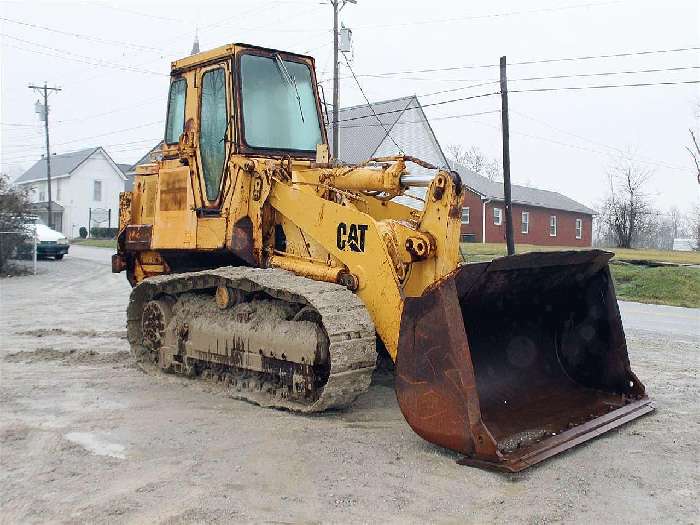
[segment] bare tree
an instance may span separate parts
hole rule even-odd
[[[491,181],[496,181],[501,180],[502,176],[501,162],[497,159],[489,159],[478,147],[472,146],[469,150],[465,150],[461,145],[452,144],[447,147],[447,154],[458,163],[464,166],[474,172],[485,177]]]
[[[700,146],[692,129],[689,130],[693,142],[694,148],[686,146],[686,148],[690,154],[694,162],[696,168],[697,174],[697,180],[700,185]]]
[[[688,216],[688,223],[690,231],[690,237],[695,240],[695,244],[694,249],[700,252],[700,204],[696,204],[691,211]]]
[[[684,229],[684,216],[680,210],[676,206],[672,206],[669,210],[668,215],[669,222],[671,227],[672,235],[673,239],[680,237]]]
[[[609,174],[609,193],[603,204],[601,211],[601,217],[615,246],[622,248],[630,248],[635,244],[639,244],[641,233],[650,231],[655,214],[650,203],[650,198],[645,189],[651,175],[649,171],[642,170],[629,161],[612,169]]]

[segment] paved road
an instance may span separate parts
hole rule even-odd
[[[643,330],[680,338],[686,338],[690,341],[700,344],[700,309],[637,303],[633,302],[619,301],[620,309],[625,329]]]
[[[637,303],[621,301],[619,303],[624,326],[629,329],[642,330],[656,332],[665,335],[672,335],[700,343],[700,309],[696,309]],[[72,245],[68,257],[92,261],[101,264],[111,264],[111,256],[115,251],[110,248],[100,248],[76,245]]]
[[[76,245],[71,245],[67,257],[92,261],[98,263],[111,265],[111,256],[116,252],[111,248],[104,248]]]
[[[686,337],[664,333],[689,326],[698,311],[621,303],[632,367],[658,405],[658,411],[517,475],[507,476],[457,465],[458,455],[428,444],[411,431],[398,409],[390,377],[384,374],[347,410],[308,417],[277,410],[266,410],[231,398],[215,384],[167,375],[148,377],[133,366],[126,341],[125,314],[130,288],[123,274],[112,274],[108,263],[111,250],[80,247],[62,261],[39,260],[39,274],[0,280],[0,498],[0,523],[159,523],[166,524],[258,522],[417,523],[697,523],[700,480],[696,459],[700,456],[700,385],[697,380],[700,344]]]

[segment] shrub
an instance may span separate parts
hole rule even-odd
[[[80,227],[79,230],[79,235],[81,239],[83,239],[87,238],[88,232],[86,228],[84,227]]]
[[[26,191],[11,186],[7,175],[0,174],[0,232],[8,233],[0,233],[0,271],[5,271],[7,267],[7,261],[29,238],[31,234],[26,225],[31,221],[30,204]]]
[[[91,237],[97,239],[115,239],[118,233],[118,228],[93,227],[90,231]]]

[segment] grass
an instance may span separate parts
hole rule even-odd
[[[700,308],[700,269],[683,267],[650,267],[627,264],[611,264],[611,270],[616,288],[617,295],[619,299],[639,302],[677,306]]]
[[[678,267],[650,267],[634,264],[627,261],[649,261],[700,265],[700,252],[680,252],[656,250],[609,249],[616,254],[610,266],[619,299],[645,303],[700,308],[700,268]],[[461,245],[461,250],[467,262],[477,262],[488,261],[506,254],[505,244],[488,244],[466,243]],[[516,245],[516,252],[572,250],[581,248],[524,245]]]
[[[649,267],[631,264],[611,264],[611,271],[615,282],[618,299],[647,303],[700,308],[700,269],[681,267]],[[616,255],[614,261],[634,261],[643,260],[689,264],[700,264],[700,252],[678,252],[655,250],[639,250],[613,249]],[[506,254],[506,247],[502,244],[486,244],[469,243],[461,245],[462,251],[468,262],[487,261]],[[101,239],[72,240],[73,244],[87,246],[116,249],[116,240]],[[521,253],[532,251],[552,251],[572,249],[573,248],[526,245],[516,245],[516,252]]]
[[[615,259],[623,261],[644,261],[667,262],[681,264],[695,264],[700,265],[700,252],[688,252],[642,249],[605,248],[607,250],[615,253]],[[487,261],[497,257],[506,255],[506,244],[498,244],[462,243],[461,248],[468,262]],[[515,253],[522,253],[534,251],[552,251],[589,249],[558,246],[539,246],[523,244],[517,244]]]
[[[116,250],[117,245],[116,243],[116,239],[77,239],[71,241],[71,244],[76,245],[95,247],[104,248],[111,248]]]

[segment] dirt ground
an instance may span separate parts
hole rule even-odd
[[[5,523],[135,523],[314,522],[605,523],[699,523],[700,396],[700,327],[676,334],[654,331],[654,319],[627,330],[632,366],[657,402],[657,412],[517,475],[505,475],[456,465],[457,456],[424,442],[403,422],[389,378],[381,376],[350,410],[311,417],[261,408],[214,393],[205,385],[170,376],[151,378],[134,367],[129,357],[124,324],[129,288],[123,275],[112,275],[108,265],[69,257],[62,262],[40,261],[40,275],[1,279],[0,410],[0,522]]]

